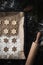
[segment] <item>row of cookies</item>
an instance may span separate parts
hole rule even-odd
[[[4,23],[0,21],[0,35],[4,34],[9,36],[14,35],[18,33],[18,27],[19,27],[17,22],[14,20],[10,22],[12,23],[11,25],[7,19],[4,21]]]

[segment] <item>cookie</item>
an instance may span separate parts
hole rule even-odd
[[[6,39],[5,37],[4,42],[7,43],[8,41],[7,37]]]
[[[5,46],[4,51],[7,52],[8,50],[7,46],[6,48]]]
[[[13,47],[12,50],[13,51],[15,52],[17,50],[16,47]]]
[[[4,20],[4,24],[7,25],[9,24],[9,20],[5,19],[7,20]]]
[[[16,29],[12,29],[11,32],[13,34],[17,33],[16,32]]]
[[[16,21],[14,19],[12,22],[12,25],[16,25]]]
[[[13,37],[12,42],[15,43],[16,41],[15,37],[14,39]]]

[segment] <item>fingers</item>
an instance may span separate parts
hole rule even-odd
[[[35,43],[38,43],[39,39],[41,35],[41,32],[38,32],[36,38]]]

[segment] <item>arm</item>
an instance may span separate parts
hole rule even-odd
[[[37,35],[35,42],[33,42],[29,53],[27,60],[25,65],[32,65],[33,61],[37,51],[39,43],[38,45],[38,41],[40,36],[40,32],[38,32]]]

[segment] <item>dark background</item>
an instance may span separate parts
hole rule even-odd
[[[0,1],[0,11],[4,12],[3,11],[6,12],[7,11],[8,12],[8,11],[24,11],[24,16],[25,16],[25,19],[24,19],[24,31],[25,33],[24,33],[24,52],[27,59],[27,58],[32,43],[35,40],[36,34],[38,32],[38,23],[40,19],[43,19],[43,0],[7,0],[7,5],[4,6],[4,5],[2,6],[2,4],[4,4],[5,3],[5,0],[2,0]],[[2,60],[0,59],[0,65],[11,65],[12,64],[12,65],[25,65],[26,60],[20,60],[18,59],[18,60],[5,60],[4,59]],[[43,65],[43,46],[42,46],[41,47],[39,46],[39,48],[38,50],[33,65]],[[12,6],[12,8],[10,7],[10,5],[13,1],[15,1],[15,4]],[[32,17],[32,19],[30,20],[30,17]],[[25,8],[27,8],[27,10]],[[25,12],[24,9],[25,9]],[[31,40],[29,41],[29,40]],[[30,7],[31,7],[31,8]],[[30,8],[30,9],[29,8]],[[29,9],[29,10],[28,9]],[[38,21],[38,22],[37,21]],[[32,26],[31,25],[32,25]]]

